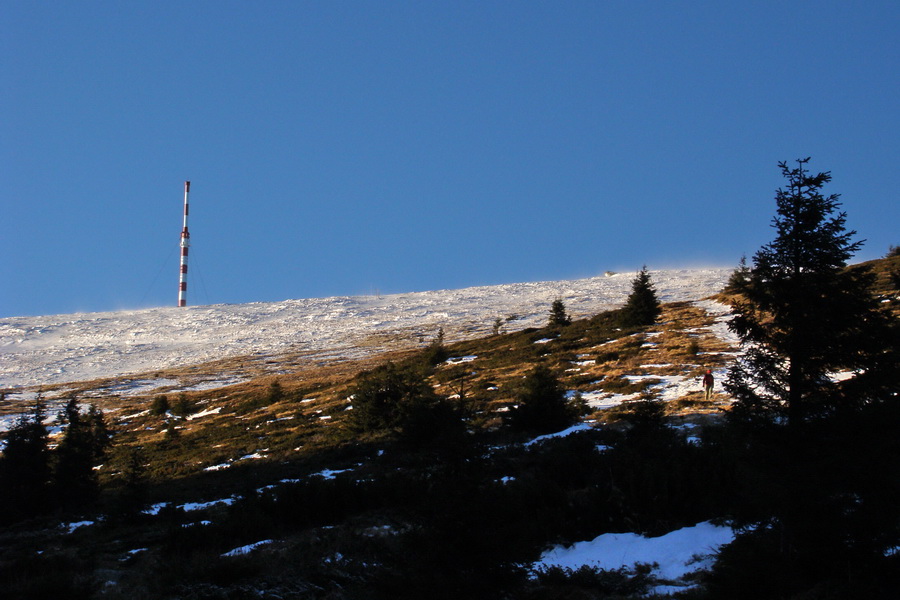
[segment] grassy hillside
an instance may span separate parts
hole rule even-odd
[[[677,375],[697,380],[696,390],[666,405],[671,414],[688,415],[719,410],[722,401],[704,404],[698,383],[705,369],[723,367],[728,357],[726,344],[704,329],[713,323],[713,316],[687,302],[666,306],[659,326],[648,331],[621,329],[616,325],[615,312],[579,320],[566,327],[534,329],[443,345],[447,360],[431,365],[430,344],[417,351],[385,354],[372,359],[309,367],[284,375],[271,375],[222,389],[166,396],[172,407],[181,402],[188,406],[186,415],[147,412],[155,397],[131,398],[116,420],[117,442],[111,462],[100,472],[112,486],[129,447],[141,446],[150,458],[148,476],[153,483],[198,477],[211,480],[232,478],[224,469],[210,473],[202,470],[260,452],[265,458],[252,460],[253,471],[285,469],[286,474],[337,464],[322,464],[321,454],[357,446],[362,440],[348,427],[350,386],[357,374],[390,360],[404,367],[422,365],[439,396],[463,398],[471,429],[484,433],[499,430],[504,412],[511,406],[518,381],[537,364],[546,364],[558,374],[567,389],[587,393],[643,394],[654,398],[654,386],[667,376]],[[587,416],[596,422],[615,422],[622,410],[597,410]],[[643,381],[630,381],[623,376],[647,376]]]
[[[49,593],[70,598],[639,598],[658,584],[647,569],[625,572],[528,572],[526,567],[551,545],[590,539],[604,532],[633,531],[656,535],[709,519],[732,519],[753,512],[746,495],[749,472],[737,450],[738,441],[716,426],[730,403],[719,387],[711,401],[704,401],[699,380],[707,368],[722,373],[736,350],[718,335],[723,321],[695,303],[666,304],[656,325],[646,329],[622,328],[616,311],[573,322],[440,345],[428,340],[418,350],[389,352],[363,360],[311,365],[297,359],[284,374],[272,373],[224,388],[173,395],[100,399],[113,417],[114,443],[99,473],[103,492],[95,509],[10,525],[0,535],[0,573],[7,588],[22,598],[43,598]],[[352,392],[359,376],[389,362],[423,377],[439,396],[450,400],[466,420],[462,436],[410,446],[392,430],[362,431],[354,421]],[[590,428],[569,436],[528,445],[535,436],[505,426],[525,378],[539,364],[553,371]],[[898,293],[889,273],[900,266],[900,256],[875,263],[883,293]],[[58,523],[92,522],[70,531]],[[698,589],[684,589],[682,597],[703,597]],[[232,551],[256,543],[247,553]]]

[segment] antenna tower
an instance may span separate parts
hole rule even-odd
[[[178,307],[186,307],[187,280],[188,264],[188,251],[190,244],[190,237],[188,229],[188,223],[189,205],[188,201],[190,186],[190,181],[185,181],[184,186],[184,202],[183,225],[180,241],[180,267],[179,284]]]

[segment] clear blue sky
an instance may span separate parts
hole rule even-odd
[[[777,161],[812,156],[811,169],[833,172],[829,193],[841,193],[849,225],[868,241],[858,260],[879,257],[900,240],[900,204],[896,184],[900,148],[900,2],[599,1],[495,2],[110,1],[42,2],[6,0],[0,8],[0,317],[175,305],[183,180],[191,180],[191,255],[188,304],[227,303],[454,288],[473,285],[584,277],[610,270],[733,265],[771,239],[775,189],[782,185]]]

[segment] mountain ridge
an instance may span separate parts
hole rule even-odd
[[[16,393],[45,386],[143,373],[210,362],[221,358],[254,355],[276,356],[287,353],[326,354],[332,352],[351,358],[370,354],[372,335],[380,348],[385,340],[410,349],[443,328],[449,340],[464,339],[488,334],[495,318],[511,319],[510,330],[543,325],[551,301],[561,298],[573,316],[586,316],[620,306],[630,290],[631,272],[582,279],[510,284],[376,296],[347,296],[227,305],[211,305],[182,308],[170,307],[96,313],[0,318],[0,391]],[[712,268],[650,271],[662,302],[699,299],[720,291],[732,269]]]

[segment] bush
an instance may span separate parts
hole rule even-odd
[[[429,345],[423,352],[423,362],[429,366],[435,366],[445,361],[449,358],[449,354],[444,345],[436,342]]]
[[[170,409],[170,405],[166,395],[161,395],[154,397],[150,407],[150,414],[156,416],[162,416]]]
[[[267,396],[267,402],[269,405],[280,402],[285,399],[285,394],[281,385],[279,381],[276,378],[270,385],[268,389]]]
[[[181,417],[185,417],[195,412],[195,408],[194,403],[186,396],[188,395],[181,393],[176,402],[171,407],[172,413]]]
[[[533,587],[525,596],[526,600],[552,598],[601,598],[645,596],[650,585],[654,583],[654,579],[650,574],[652,569],[647,565],[637,565],[635,570],[623,568],[614,570],[604,570],[583,566],[576,570],[554,566],[541,568],[536,572]]]
[[[372,370],[360,374],[351,390],[353,406],[352,423],[357,430],[365,432],[389,431],[396,434],[405,442],[417,447],[436,444],[447,438],[458,438],[464,431],[460,411],[447,401],[437,396],[421,371],[412,367],[402,368],[392,362]]]

